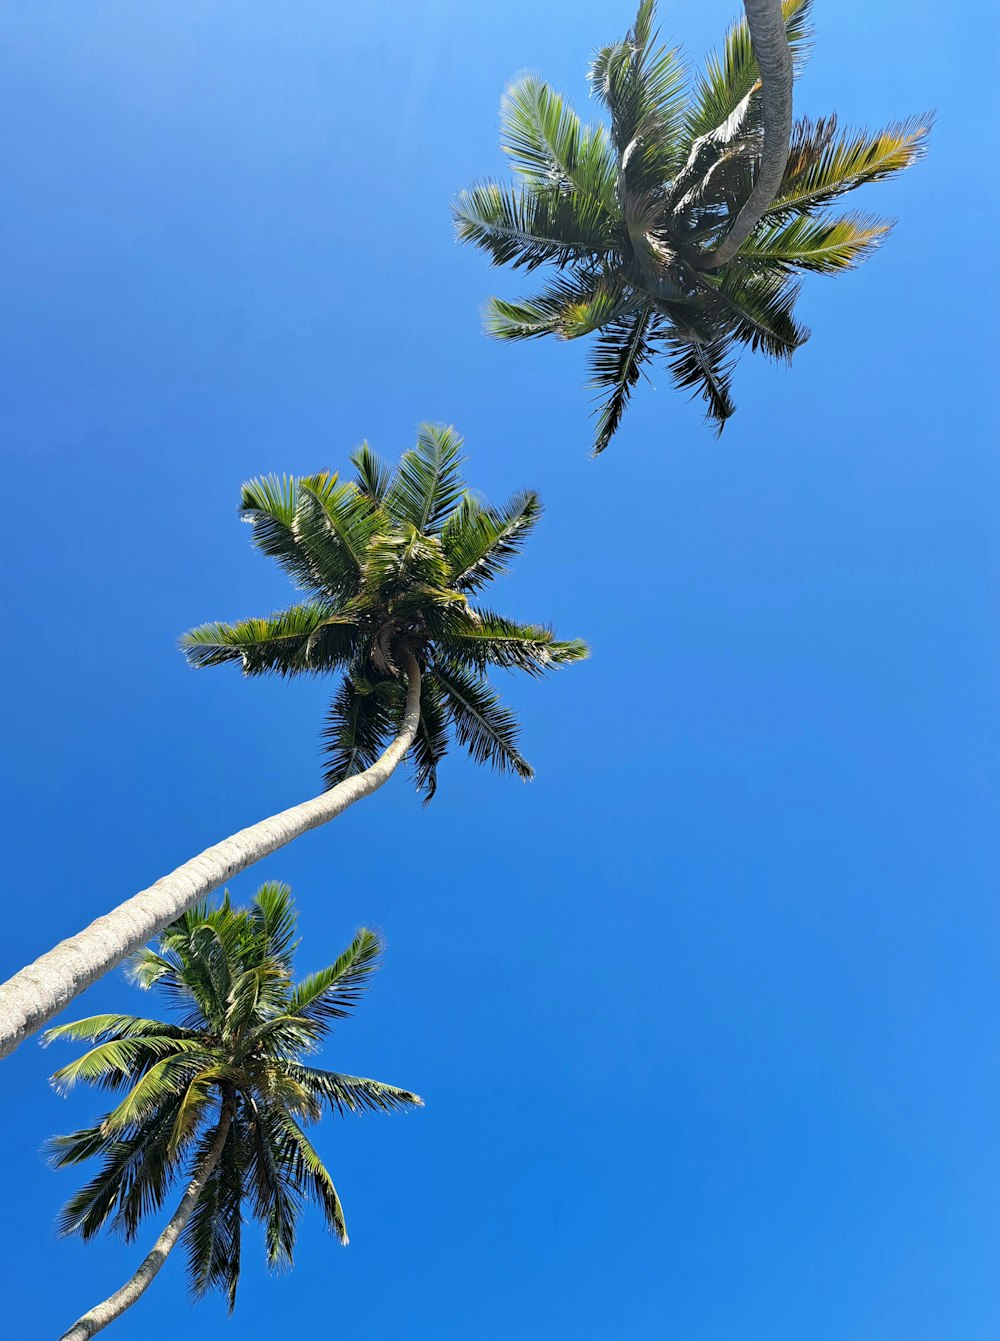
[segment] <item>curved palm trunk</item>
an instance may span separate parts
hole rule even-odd
[[[223,1105],[213,1142],[187,1188],[174,1214],[137,1270],[122,1287],[79,1319],[62,1337],[59,1341],[86,1341],[119,1317],[141,1297],[163,1265],[180,1237],[210,1176],[222,1153],[232,1120],[232,1105],[228,1099]]]
[[[792,94],[793,74],[792,59],[785,28],[782,0],[743,0],[754,53],[760,73],[764,123],[764,139],[760,165],[752,192],[719,247],[705,258],[701,265],[706,269],[717,268],[731,261],[777,195],[787,163],[792,125]]]
[[[386,782],[411,747],[419,724],[421,676],[415,657],[408,653],[403,659],[407,685],[405,712],[399,734],[373,765],[320,795],[254,824],[202,852],[43,955],[0,986],[0,1059],[10,1053],[29,1035],[39,1029],[87,987],[151,939],[156,933],[230,878],[307,832],[332,820],[358,800],[375,792]]]

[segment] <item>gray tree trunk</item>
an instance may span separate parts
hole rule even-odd
[[[227,1098],[223,1103],[219,1122],[213,1142],[188,1186],[174,1214],[137,1270],[123,1286],[80,1318],[62,1337],[59,1341],[86,1341],[119,1317],[141,1297],[163,1265],[184,1229],[206,1184],[222,1153],[232,1120],[232,1103]]]
[[[416,659],[409,652],[402,658],[407,684],[406,704],[400,733],[372,766],[321,794],[240,831],[196,856],[46,953],[0,985],[0,1058],[9,1054],[28,1036],[42,1027],[82,991],[147,942],[183,912],[237,874],[305,833],[334,819],[356,801],[379,790],[403,759],[414,741],[419,723],[421,675]]]
[[[760,73],[764,123],[764,138],[760,165],[752,192],[719,247],[702,261],[702,268],[715,269],[732,260],[775,198],[781,184],[788,158],[793,119],[792,104],[793,67],[786,33],[781,0],[743,0],[754,53]]]

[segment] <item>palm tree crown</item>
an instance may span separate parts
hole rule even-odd
[[[657,46],[653,27],[655,0],[643,0],[625,40],[599,50],[589,71],[593,93],[610,115],[610,126],[585,126],[558,93],[532,74],[509,86],[501,104],[502,144],[520,181],[513,187],[487,181],[460,195],[455,207],[458,236],[487,252],[494,264],[531,269],[548,264],[556,271],[548,288],[520,302],[491,299],[486,328],[500,339],[523,339],[550,334],[569,339],[599,331],[591,359],[592,384],[607,394],[598,412],[595,452],[608,446],[638,379],[655,355],[664,356],[675,384],[702,396],[719,431],[734,409],[730,388],[733,361],[740,345],[786,360],[809,333],[793,319],[797,271],[829,273],[849,269],[873,250],[889,230],[886,221],[859,215],[829,217],[824,208],[846,191],[896,174],[921,156],[928,125],[909,120],[876,133],[839,130],[835,116],[797,121],[779,193],[730,261],[720,267],[712,256],[752,192],[764,142],[760,80],[745,20],[730,28],[721,56],[711,55],[703,72],[690,81],[677,51]],[[784,0],[786,29],[797,72],[808,46],[808,0]]]
[[[532,771],[518,750],[518,724],[484,677],[489,666],[537,674],[587,656],[582,641],[558,641],[548,628],[518,623],[472,604],[470,598],[505,570],[540,516],[540,502],[532,491],[517,494],[499,509],[484,505],[469,494],[460,474],[462,440],[452,428],[423,425],[415,447],[391,471],[364,445],[351,459],[357,473],[351,482],[326,473],[296,479],[268,477],[243,486],[241,512],[253,527],[255,545],[282,564],[307,599],[277,615],[230,624],[211,623],[186,634],[181,645],[195,667],[238,661],[247,675],[343,672],[343,681],[332,702],[324,735],[330,786],[371,765],[401,721],[405,700],[401,676],[408,655],[416,659],[421,675],[420,726],[410,754],[418,787],[428,800],[436,787],[436,772],[452,729],[474,759],[528,778]]]
[[[228,1125],[222,1150],[183,1231],[192,1288],[196,1297],[213,1288],[225,1290],[232,1308],[239,1277],[242,1223],[247,1214],[263,1224],[269,1265],[290,1265],[302,1201],[313,1200],[342,1244],[348,1242],[343,1212],[332,1178],[302,1128],[329,1110],[336,1114],[401,1111],[422,1102],[414,1093],[375,1081],[318,1069],[304,1060],[357,1004],[378,964],[381,948],[377,934],[362,928],[336,962],[295,984],[291,975],[296,942],[296,913],[287,886],[272,883],[261,886],[248,910],[233,909],[227,896],[215,910],[203,904],[190,910],[133,959],[132,974],[139,987],[161,991],[179,1012],[175,1023],[126,1015],[102,1015],[53,1028],[45,1039],[88,1040],[91,1050],[53,1075],[54,1084],[64,1090],[81,1080],[124,1096],[96,1125],[53,1140],[53,1163],[61,1167],[100,1157],[101,1171],[64,1206],[60,1229],[90,1239],[108,1224],[132,1241],[143,1219],[160,1208],[173,1182],[186,1168],[197,1169],[207,1158],[223,1114]]]

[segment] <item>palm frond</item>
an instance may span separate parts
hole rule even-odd
[[[541,517],[542,507],[539,497],[534,491],[527,490],[514,495],[498,508],[483,505],[470,495],[466,496],[450,518],[442,534],[442,546],[450,566],[452,583],[459,591],[474,592],[508,571],[509,561],[520,552],[525,541]]]
[[[79,1081],[100,1086],[106,1089],[122,1088],[163,1059],[185,1053],[205,1054],[205,1044],[202,1038],[182,1038],[166,1035],[145,1035],[111,1040],[97,1045],[72,1062],[56,1070],[52,1076],[52,1083],[58,1092],[66,1093]]]
[[[418,792],[422,794],[425,806],[433,798],[437,785],[437,766],[448,750],[448,715],[442,702],[439,690],[433,679],[425,674],[421,683],[420,718],[417,733],[409,755],[414,769],[414,782]]]
[[[796,123],[784,180],[779,195],[763,217],[767,221],[782,221],[789,213],[800,214],[824,206],[844,193],[867,183],[885,179],[897,174],[921,159],[925,153],[932,120],[929,116],[895,123],[876,133],[863,130],[846,131],[838,135],[835,116],[818,121],[804,119]]]
[[[413,1107],[423,1107],[423,1101],[418,1095],[403,1089],[367,1078],[362,1078],[290,1063],[287,1068],[291,1076],[311,1089],[337,1116],[370,1112],[401,1112]]]
[[[244,1176],[247,1162],[241,1125],[232,1122],[221,1155],[204,1188],[185,1227],[182,1238],[186,1246],[189,1283],[193,1299],[199,1299],[212,1290],[219,1290],[227,1296],[230,1313],[233,1309],[240,1270]],[[217,1133],[210,1127],[204,1134],[192,1161],[195,1166],[203,1160]]]
[[[725,336],[707,341],[686,338],[675,333],[664,335],[663,342],[668,352],[668,365],[675,385],[702,397],[707,406],[706,418],[715,424],[717,434],[721,433],[726,421],[736,410],[730,394],[732,360],[728,353],[730,342]]]
[[[501,148],[511,158],[513,168],[536,189],[565,191],[589,198],[607,211],[609,226],[617,213],[614,160],[604,127],[583,127],[578,117],[561,96],[535,75],[527,74],[506,88],[501,103]]]
[[[506,265],[531,270],[546,263],[559,267],[578,263],[585,255],[599,260],[613,248],[615,239],[604,209],[590,197],[574,192],[506,187],[488,180],[459,195],[453,208],[458,240],[471,243],[487,253],[495,265]]]
[[[322,746],[326,762],[324,778],[327,788],[371,766],[383,751],[395,723],[397,702],[402,696],[400,684],[391,680],[374,681],[355,676],[342,682],[331,703],[322,734]]]
[[[327,606],[311,603],[295,606],[272,616],[244,620],[234,624],[218,622],[200,626],[181,636],[181,647],[190,665],[198,668],[240,661],[245,676],[276,674],[283,677],[331,670],[346,664],[354,653],[357,640],[357,626],[353,618],[333,613]]]
[[[301,483],[296,477],[269,475],[243,483],[241,492],[240,515],[253,529],[253,542],[260,551],[278,562],[297,586],[306,590],[316,590],[320,584],[319,576],[314,570],[309,556],[294,535],[294,524]]]
[[[594,446],[595,456],[605,450],[618,428],[634,388],[643,372],[644,366],[652,359],[653,351],[648,339],[653,313],[647,305],[631,316],[613,321],[605,326],[594,346],[590,361],[591,387],[608,388],[610,393],[598,412]]]
[[[322,476],[301,484],[293,527],[296,540],[307,554],[324,593],[335,601],[347,600],[357,592],[365,551],[372,536],[378,528],[378,515],[371,502],[353,483],[339,484],[336,476]]]
[[[532,778],[533,770],[521,754],[518,745],[520,729],[514,714],[504,706],[483,676],[461,664],[453,663],[446,666],[439,663],[434,668],[433,676],[450,711],[460,743],[465,745],[474,761],[480,764],[488,763],[499,772],[513,772],[526,781]]]
[[[515,301],[492,297],[486,305],[484,322],[487,332],[495,338],[505,340],[531,339],[544,335],[555,335],[560,338],[571,339],[586,335],[627,311],[636,300],[628,287],[597,274],[581,274],[568,278],[559,275],[545,290],[534,296]]]
[[[410,523],[421,535],[431,534],[439,530],[445,518],[459,502],[465,489],[461,474],[463,439],[452,426],[424,423],[419,428],[416,447],[403,454],[385,496],[386,511],[396,520]]]
[[[254,937],[259,947],[260,962],[271,960],[291,972],[292,960],[299,943],[296,936],[297,918],[290,887],[286,883],[275,881],[266,881],[259,886],[254,895],[249,913],[255,933]]]
[[[166,1057],[146,1071],[115,1109],[105,1116],[101,1127],[110,1134],[119,1133],[140,1125],[149,1118],[168,1101],[181,1096],[197,1073],[215,1060],[207,1051],[186,1053]]]
[[[364,492],[375,506],[382,505],[392,477],[392,469],[373,452],[366,441],[349,458],[357,473],[356,482],[358,488]]]
[[[833,218],[825,217],[814,219],[807,215],[799,215],[784,223],[772,223],[756,231],[740,248],[736,264],[744,261],[750,266],[825,273],[834,273],[852,268],[879,246],[890,230],[891,224],[870,216],[856,215]]]
[[[537,676],[554,667],[585,659],[588,654],[586,644],[579,640],[557,640],[552,630],[536,625],[520,624],[492,612],[481,610],[472,616],[464,612],[455,613],[440,638],[441,648],[447,659],[483,671],[490,666],[521,671]]]
[[[331,1176],[319,1156],[297,1123],[285,1113],[279,1113],[278,1119],[283,1129],[283,1139],[280,1155],[280,1165],[302,1190],[320,1205],[329,1226],[343,1245],[349,1242],[342,1206]]]
[[[759,73],[746,20],[742,17],[727,33],[721,56],[713,51],[707,59],[705,70],[696,80],[685,120],[686,133],[691,141],[718,131],[744,100],[755,91],[759,81]],[[808,52],[811,40],[811,0],[783,0],[786,33],[796,69],[801,69]]]
[[[612,115],[611,138],[618,155],[622,184],[627,192],[649,193],[668,183],[684,157],[680,137],[686,99],[686,72],[677,50],[653,46],[657,36],[652,27],[656,7],[651,0],[642,0],[635,22],[623,41],[600,49],[590,68],[591,89]]]
[[[755,351],[760,350],[772,358],[789,360],[795,349],[808,339],[809,331],[797,323],[792,315],[799,289],[798,284],[789,284],[781,274],[744,274],[732,267],[717,292],[732,321],[732,337],[740,343],[747,344]]]

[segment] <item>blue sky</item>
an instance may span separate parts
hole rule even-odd
[[[385,930],[388,960],[362,1012],[339,1032],[327,1064],[419,1089],[428,1107],[412,1117],[324,1125],[316,1135],[343,1195],[352,1241],[344,1251],[307,1218],[294,1274],[272,1280],[251,1241],[233,1331],[320,1328],[381,1338],[619,1337],[684,1341],[989,1341],[1000,1333],[997,856],[992,531],[995,514],[987,248],[998,206],[982,143],[997,108],[976,59],[998,36],[987,5],[825,4],[797,109],[875,124],[936,106],[932,155],[904,178],[855,198],[901,219],[887,247],[854,276],[806,283],[799,313],[815,331],[790,371],[745,359],[736,378],[738,413],[719,442],[661,375],[641,390],[611,451],[592,463],[583,346],[496,347],[478,331],[484,297],[520,287],[453,243],[447,201],[476,176],[500,171],[496,103],[509,76],[536,67],[585,109],[589,52],[627,27],[631,4],[369,0],[364,4],[34,0],[0,9],[0,246],[0,385],[6,489],[3,680],[7,914],[0,964],[5,974],[209,843],[314,791],[326,688],[188,671],[175,647],[179,632],[204,620],[267,612],[290,599],[284,578],[251,550],[235,511],[242,479],[340,466],[362,437],[389,457],[409,446],[420,419],[452,420],[467,435],[471,483],[494,498],[532,484],[548,506],[543,524],[496,603],[592,643],[592,660],[541,685],[508,683],[538,780],[524,787],[449,757],[432,807],[423,810],[405,779],[233,883],[240,899],[266,877],[290,881],[302,909],[302,971],[328,961],[363,922]],[[132,1271],[145,1246],[57,1240],[52,1224],[73,1177],[48,1172],[38,1153],[45,1138],[99,1111],[100,1094],[58,1099],[45,1082],[59,1055],[30,1043],[2,1067],[5,1319],[12,1336],[53,1336]],[[217,1299],[189,1313],[179,1261],[115,1332],[123,1339],[213,1335],[226,1319]],[[720,36],[735,0],[663,5],[662,22],[697,57]],[[92,989],[78,1010],[147,1008],[117,974]]]

